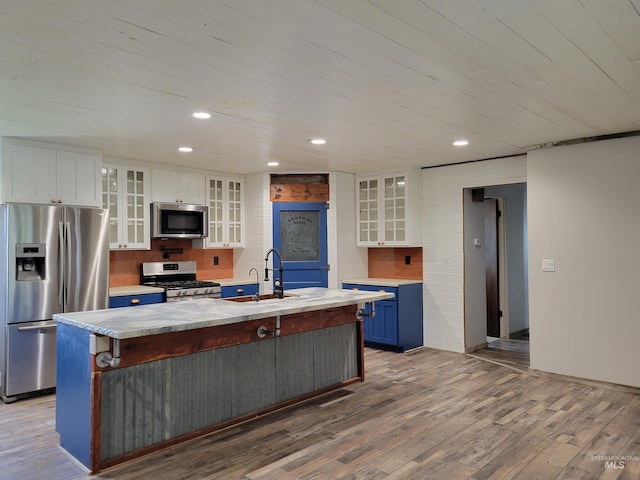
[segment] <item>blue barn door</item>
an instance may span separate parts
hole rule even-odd
[[[284,265],[284,289],[310,287],[328,287],[327,224],[327,202],[273,202],[273,246],[281,252]]]

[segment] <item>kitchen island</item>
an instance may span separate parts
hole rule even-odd
[[[210,299],[147,305],[130,308],[61,314],[53,317],[58,322],[56,427],[62,448],[92,473],[154,451],[188,440],[325,393],[364,379],[362,311],[366,303],[391,298],[393,293],[306,288],[288,291],[285,298],[246,302]]]

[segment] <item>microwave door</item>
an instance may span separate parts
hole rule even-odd
[[[206,207],[200,205],[168,204],[154,204],[152,208],[153,238],[202,238],[206,236],[207,216],[208,211]]]

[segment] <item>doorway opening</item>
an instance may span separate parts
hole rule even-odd
[[[529,321],[528,317],[526,189],[526,183],[463,189],[464,205],[465,339],[465,352],[487,359],[519,368],[529,368]]]

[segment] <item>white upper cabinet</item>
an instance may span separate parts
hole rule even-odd
[[[101,155],[89,154],[59,150],[56,152],[57,160],[57,182],[58,202],[62,201],[63,203],[76,205],[101,206],[101,188],[100,183]]]
[[[101,203],[101,154],[82,152],[71,147],[35,142],[24,142],[4,139],[2,157],[2,202],[49,203],[98,207]]]
[[[404,171],[365,175],[356,177],[357,246],[383,247],[408,246],[420,246],[419,229],[412,227],[420,225],[420,199],[421,193],[419,173],[413,169]]]
[[[244,193],[243,180],[236,178],[230,178],[215,176],[206,176],[206,204],[209,209],[208,214],[209,218],[208,237],[204,239],[204,246],[210,248],[237,248],[244,247],[245,242],[244,235]]]
[[[109,209],[110,248],[114,250],[127,249],[150,249],[149,203],[148,199],[149,187],[149,177],[148,170],[144,168],[111,164],[104,164],[102,168],[102,206]]]
[[[153,168],[152,173],[152,201],[156,202],[175,203],[185,203],[202,205],[205,204],[205,178],[203,174]]]

